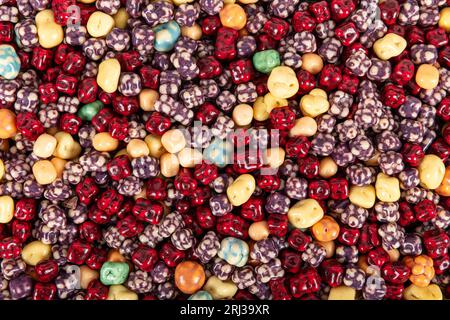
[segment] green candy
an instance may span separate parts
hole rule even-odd
[[[270,49],[271,50],[266,50],[255,53],[252,60],[253,60],[253,64],[256,70],[257,70],[262,73],[269,73],[276,67],[280,65],[280,58],[279,54],[276,50]]]
[[[100,273],[100,281],[105,285],[118,285],[124,283],[127,279],[129,271],[129,265],[124,262],[105,262],[102,266]]]
[[[87,121],[91,121],[92,119],[104,106],[102,102],[97,100],[91,103],[85,105],[79,109],[78,114],[78,115],[82,120]]]

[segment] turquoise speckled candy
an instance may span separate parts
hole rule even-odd
[[[239,267],[241,267],[245,265],[248,259],[249,252],[249,248],[248,244],[244,241],[233,237],[227,237],[222,240],[219,252],[218,251],[218,256],[226,261],[230,264]]]
[[[213,300],[213,298],[209,292],[201,290],[203,291],[199,291],[191,295],[188,299],[189,300]]]
[[[220,138],[215,138],[210,144],[203,152],[203,159],[208,161],[214,164],[219,167],[224,167],[228,164],[232,163],[232,159],[233,147],[230,143],[224,140],[218,139]]]
[[[129,271],[129,265],[124,262],[105,262],[102,266],[100,273],[100,281],[105,285],[118,285],[124,283],[127,279]]]
[[[268,50],[260,51],[256,53],[255,53],[252,60],[253,60],[253,64],[256,70],[257,70],[262,73],[269,73],[276,67],[280,65],[280,58],[279,53],[275,50],[272,49]]]
[[[20,59],[16,53],[15,49],[10,45],[0,45],[0,76],[1,76],[8,80],[15,79],[19,73],[21,65]]]
[[[161,24],[153,28],[155,34],[154,47],[156,51],[163,52],[167,52],[172,50],[181,34],[181,30],[178,24],[174,20],[166,23]]]

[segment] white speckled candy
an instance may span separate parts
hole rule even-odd
[[[230,264],[235,266],[240,267],[244,266],[248,260],[249,250],[248,244],[244,241],[233,237],[227,237],[222,240],[220,249],[218,253],[218,256],[226,261]]]
[[[6,79],[10,80],[16,78],[20,70],[21,63],[19,58],[14,49],[11,45],[0,45],[0,75]]]

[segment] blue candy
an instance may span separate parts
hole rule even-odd
[[[10,45],[0,45],[0,76],[1,76],[8,80],[15,79],[19,73],[21,64],[20,60],[14,48]]]
[[[209,292],[201,290],[203,291],[199,291],[191,295],[188,299],[189,300],[213,300],[213,298]]]
[[[210,144],[203,152],[203,159],[212,163],[221,168],[231,163],[233,150],[233,145],[226,141],[218,138],[215,138]]]
[[[226,261],[230,264],[239,267],[243,267],[246,263],[248,259],[249,253],[249,248],[248,244],[244,241],[233,237],[227,237],[222,240],[220,249],[218,253],[218,256]]]
[[[162,52],[167,52],[173,49],[177,41],[181,34],[181,30],[178,24],[174,21],[169,21],[171,22],[164,23],[157,26],[153,29],[155,35],[154,46],[155,50]]]

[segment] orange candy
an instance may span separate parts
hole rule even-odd
[[[340,228],[337,222],[330,216],[324,216],[321,220],[314,224],[311,228],[312,233],[315,239],[319,241],[330,241],[334,240],[338,237],[340,230]]]
[[[435,192],[440,195],[442,196],[449,197],[450,195],[450,166],[447,166],[445,172],[444,177],[441,183],[437,189],[435,189]]]
[[[240,5],[236,4],[226,4],[219,12],[220,21],[224,27],[228,27],[236,30],[240,30],[244,28],[248,19],[244,10]]]
[[[179,290],[186,294],[192,294],[196,292],[201,289],[205,281],[206,276],[203,267],[199,263],[192,261],[184,261],[177,266],[175,270],[175,283]]]
[[[409,256],[404,258],[403,263],[411,269],[411,274],[409,280],[414,284],[419,287],[427,287],[430,283],[435,274],[433,264],[433,260],[429,257],[425,255],[420,255],[416,257],[411,257]]]
[[[15,136],[17,131],[16,124],[16,117],[14,113],[10,110],[8,109],[0,109],[0,139],[6,139],[11,138]]]

